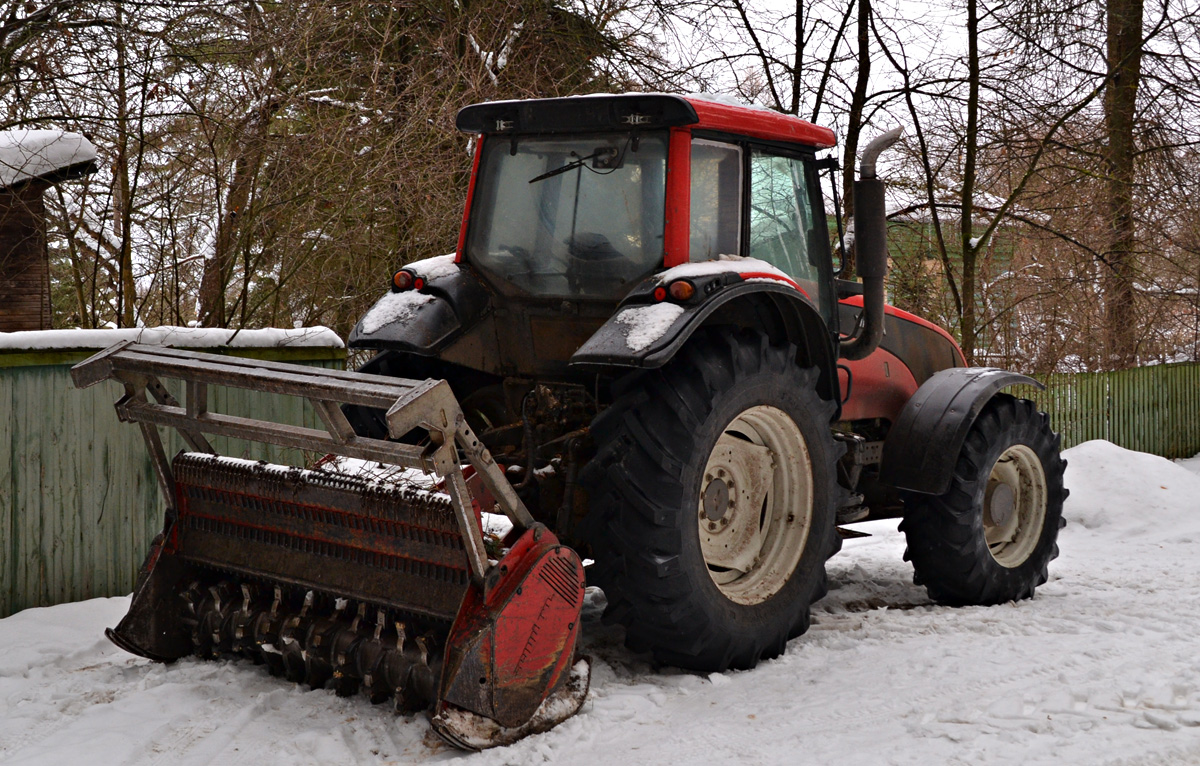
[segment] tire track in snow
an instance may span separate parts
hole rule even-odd
[[[4,734],[0,747],[0,761],[9,762],[22,757],[22,751],[53,738],[53,734],[62,729],[64,722],[78,718],[92,706],[112,703],[128,695],[137,693],[140,688],[130,683],[129,671],[145,662],[136,658],[120,656],[115,652],[102,651],[111,645],[105,639],[89,647],[58,657],[54,660],[33,665],[23,676],[35,681],[27,695],[14,694],[3,700],[8,704],[0,707],[0,711],[6,711],[0,732]],[[31,706],[52,709],[39,717],[27,715]],[[5,730],[21,721],[18,731],[14,733]]]
[[[233,746],[239,734],[253,722],[267,713],[278,709],[287,697],[285,688],[257,694],[253,700],[227,721],[212,725],[212,718],[179,726],[180,718],[176,718],[159,729],[168,728],[172,734],[164,741],[147,743],[146,749],[126,761],[129,766],[145,764],[152,766],[209,766],[213,764],[229,764],[234,761],[223,752]],[[145,759],[150,752],[155,753],[149,761]]]

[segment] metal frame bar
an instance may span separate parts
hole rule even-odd
[[[115,404],[120,420],[139,424],[169,508],[175,509],[174,480],[156,426],[174,427],[194,451],[216,453],[203,434],[218,435],[404,466],[443,476],[463,536],[473,579],[483,585],[490,567],[461,466],[462,457],[474,468],[503,511],[520,530],[534,526],[534,520],[489,453],[467,425],[461,409],[448,384],[442,380],[414,380],[185,351],[123,341],[74,366],[71,371],[76,387],[85,388],[110,378],[124,383],[125,393]],[[310,401],[326,430],[322,430],[209,412],[207,385],[221,385],[300,397]],[[390,437],[396,440],[415,428],[428,430],[432,444],[428,448],[356,435],[341,409],[343,403],[386,409]],[[181,405],[160,382],[160,377],[182,380],[187,390],[186,405]]]

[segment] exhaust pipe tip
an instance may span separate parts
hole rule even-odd
[[[860,163],[860,179],[865,180],[876,178],[876,162],[879,155],[897,142],[903,133],[903,125],[878,136],[871,141],[863,151]]]

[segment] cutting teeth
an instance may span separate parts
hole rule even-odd
[[[178,595],[183,603],[183,621],[189,625],[195,656],[208,659],[226,656],[244,656],[293,682],[306,684],[315,690],[329,686],[340,696],[350,696],[360,691],[375,704],[393,698],[396,711],[410,713],[426,708],[435,700],[441,655],[431,649],[441,642],[432,635],[416,634],[412,624],[390,618],[387,610],[307,590],[301,599],[297,591],[290,594],[278,585],[223,580],[213,583],[192,582]]]

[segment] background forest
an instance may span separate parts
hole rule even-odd
[[[243,327],[325,324],[345,335],[402,263],[453,250],[470,164],[470,140],[452,127],[458,108],[482,100],[628,90],[717,91],[835,128],[846,189],[858,147],[880,130],[905,124],[904,148],[889,163],[893,303],[952,328],[972,361],[1033,371],[1105,369],[1200,358],[1200,120],[1200,0],[824,0],[767,4],[733,0],[445,0],[290,2],[132,2],[77,0],[0,0],[0,129],[59,128],[87,134],[101,151],[100,172],[49,192],[54,323],[57,328],[178,324]]]

